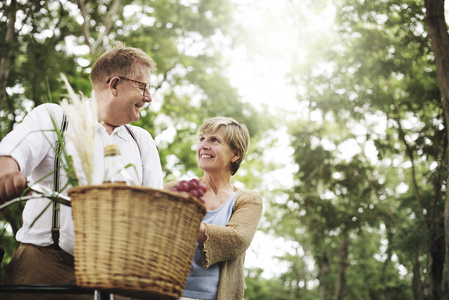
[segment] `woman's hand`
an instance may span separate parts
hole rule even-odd
[[[206,241],[207,237],[205,233],[206,228],[205,223],[201,223],[198,233],[197,241],[202,245]]]

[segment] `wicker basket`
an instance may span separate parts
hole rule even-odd
[[[182,294],[189,273],[195,250],[198,228],[206,212],[205,206],[195,198],[185,193],[178,193],[141,187],[133,187],[117,184],[105,184],[94,186],[73,187],[69,192],[72,202],[72,211],[74,222],[75,244],[75,273],[77,284],[82,287],[97,288],[123,295],[155,299],[166,299],[179,298]]]

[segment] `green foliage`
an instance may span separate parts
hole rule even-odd
[[[15,241],[13,233],[17,231],[22,225],[21,212],[25,203],[19,203],[17,204],[6,208],[0,211],[0,223],[1,227],[0,232],[0,246],[4,248],[5,252],[3,259],[0,265],[0,282],[3,282],[6,273],[6,269],[7,265],[11,258],[13,254],[14,249],[18,247],[19,243]]]
[[[262,276],[263,269],[258,268],[247,270],[246,283],[249,286],[245,292],[244,300],[294,300],[298,299],[305,300],[310,300],[319,299],[318,293],[314,290],[306,289],[307,281],[299,281],[297,275],[294,271],[283,274],[278,278],[267,279]],[[296,257],[290,257],[288,260],[301,261]]]

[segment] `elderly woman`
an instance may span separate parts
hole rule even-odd
[[[244,279],[244,264],[245,254],[255,234],[262,212],[263,200],[260,194],[254,191],[236,188],[231,182],[231,176],[235,174],[246,155],[250,141],[249,132],[245,126],[230,118],[224,117],[215,117],[205,122],[198,131],[198,143],[196,151],[198,165],[205,172],[199,182],[209,187],[203,197],[208,211],[199,230],[197,248],[182,299],[203,299],[236,300],[243,299],[245,286]],[[179,182],[171,182],[166,185],[164,189],[171,189]]]

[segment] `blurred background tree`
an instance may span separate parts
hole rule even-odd
[[[291,1],[292,23],[297,24],[297,41],[307,41],[306,55],[291,56],[291,84],[299,87],[297,95],[304,109],[300,117],[289,125],[295,161],[299,166],[294,187],[288,191],[284,201],[272,204],[266,228],[295,241],[308,251],[309,259],[314,261],[319,299],[445,299],[448,295],[445,270],[444,215],[447,168],[447,130],[441,86],[438,82],[435,59],[427,29],[425,1],[331,1],[335,12],[335,21],[327,35],[318,35],[299,26],[308,17],[301,14],[299,2]],[[445,22],[439,33],[447,40],[447,27]],[[444,17],[444,6],[440,5],[437,12]],[[297,219],[296,225],[289,219]]]

